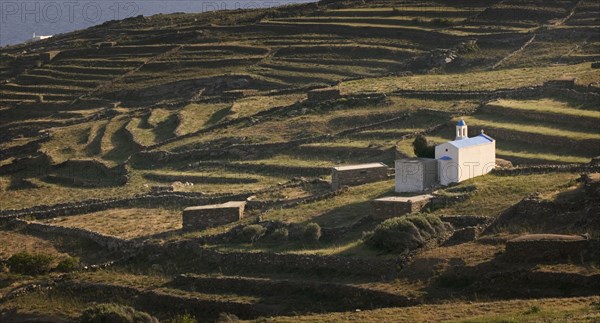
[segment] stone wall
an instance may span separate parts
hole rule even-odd
[[[509,108],[492,104],[488,104],[479,108],[479,112],[484,112],[509,116],[512,118],[524,118],[561,124],[566,123],[571,125],[589,127],[593,129],[598,127],[598,119],[572,115],[546,112],[542,113],[539,113],[535,111],[530,111],[522,109],[517,109]]]
[[[252,319],[260,316],[273,315],[279,314],[269,307],[259,304],[245,303],[225,300],[205,299],[189,296],[171,294],[158,290],[144,290],[133,287],[111,284],[92,282],[87,282],[67,281],[57,286],[56,288],[71,294],[75,294],[85,301],[98,302],[132,302],[134,307],[150,313],[188,313],[208,321],[217,319],[220,313],[232,313],[242,319]]]
[[[8,220],[20,217],[32,217],[36,219],[46,219],[61,216],[70,216],[91,213],[110,209],[132,207],[153,207],[176,206],[185,206],[202,205],[226,202],[230,200],[243,200],[252,195],[254,193],[245,193],[230,195],[204,196],[200,194],[188,194],[181,192],[163,192],[157,195],[151,194],[138,195],[133,197],[120,199],[92,199],[78,202],[64,203],[53,205],[42,205],[30,208],[17,210],[6,210],[0,211],[0,220]]]
[[[525,143],[526,144],[544,146],[561,148],[568,147],[589,154],[600,155],[600,148],[599,141],[594,139],[585,139],[579,140],[568,137],[555,136],[548,134],[539,134],[512,130],[503,128],[485,127],[485,133],[495,138],[500,138],[503,140],[507,140]],[[469,133],[470,136],[477,136],[479,130],[471,126]]]
[[[131,242],[117,237],[106,235],[84,229],[60,226],[22,220],[18,219],[15,219],[10,222],[14,225],[20,225],[25,227],[25,230],[43,233],[48,233],[54,235],[59,235],[74,238],[79,238],[92,241],[105,248],[112,250],[120,250],[130,248],[134,245]]]
[[[295,273],[329,275],[346,275],[388,278],[395,277],[399,269],[406,264],[411,255],[404,255],[395,259],[385,258],[362,258],[297,254],[287,254],[258,252],[254,253],[240,252],[224,252],[203,248],[200,241],[186,240],[161,246],[157,245],[144,245],[140,251],[144,255],[152,255],[152,257],[172,257],[176,254],[186,255],[191,260],[189,264],[195,266],[198,271],[214,270],[234,274],[238,273],[242,274],[253,273]]]
[[[191,275],[180,275],[174,279],[173,285],[188,289],[196,290],[208,293],[233,293],[243,295],[258,295],[268,297],[276,297],[284,293],[288,295],[302,295],[307,298],[318,299],[322,305],[335,305],[331,310],[344,311],[359,309],[372,309],[386,307],[408,306],[414,302],[404,296],[380,291],[343,284],[308,281],[280,280],[239,277],[210,277]]]
[[[333,100],[337,99],[340,97],[340,93],[339,89],[335,88],[321,88],[319,89],[315,89],[308,92],[308,100],[314,102]]]
[[[600,165],[584,164],[567,164],[565,165],[537,165],[525,167],[520,167],[504,169],[494,169],[491,173],[495,175],[512,176],[519,175],[536,174],[540,174],[562,172],[600,172]]]

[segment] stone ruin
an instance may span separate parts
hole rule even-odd
[[[201,230],[226,224],[238,221],[243,218],[246,201],[232,201],[221,204],[188,207],[183,210],[183,230]]]

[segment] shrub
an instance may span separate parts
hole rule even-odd
[[[321,227],[316,223],[310,223],[308,224],[307,224],[304,230],[304,238],[309,241],[314,242],[318,241],[320,239],[321,235]]]
[[[147,313],[135,310],[134,308],[110,303],[112,304],[98,304],[90,307],[84,310],[80,318],[80,322],[85,323],[158,323],[159,321],[155,318]]]
[[[252,243],[258,240],[265,234],[266,230],[263,226],[256,224],[251,224],[253,225],[248,225],[243,228],[241,233],[245,241]]]
[[[417,157],[426,158],[434,158],[435,156],[435,146],[428,141],[425,136],[421,135],[418,135],[415,139],[413,143],[413,146],[414,152]]]
[[[378,225],[372,233],[368,233],[364,235],[364,242],[380,250],[396,252],[401,252],[413,250],[422,246],[429,240],[437,237],[446,231],[446,228],[439,218],[431,215],[421,215],[417,216],[399,217],[386,220]]]
[[[287,228],[283,227],[281,228],[275,229],[271,234],[271,238],[278,241],[287,241],[289,236],[289,232]]]
[[[22,274],[31,275],[36,275],[46,273],[51,270],[51,265],[54,260],[53,256],[45,254],[30,254],[26,252],[23,252],[12,255],[9,259],[7,263],[9,268],[11,272]]]
[[[80,266],[80,259],[77,257],[68,257],[59,262],[56,269],[59,271],[64,272],[69,272],[79,270]]]
[[[193,316],[189,314],[185,314],[183,315],[178,315],[169,321],[169,323],[197,323],[198,321],[195,316]]]

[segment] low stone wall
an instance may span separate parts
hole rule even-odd
[[[509,129],[490,127],[485,127],[485,133],[499,140],[507,140],[525,143],[526,144],[554,147],[560,148],[571,147],[572,149],[590,154],[599,155],[600,153],[600,141],[593,139],[585,139],[579,140],[568,137],[554,136],[546,134],[539,134],[527,132],[517,131]],[[469,135],[473,136],[477,135],[478,128],[471,127]]]
[[[501,293],[521,297],[558,297],[573,296],[596,295],[600,287],[600,274],[585,275],[577,273],[523,270],[513,271],[495,272],[487,275],[475,284],[474,288],[489,291],[489,289],[496,290],[500,289]],[[522,289],[523,286],[527,286],[527,289]]]
[[[305,204],[323,200],[331,198],[342,194],[347,191],[347,188],[342,188],[337,190],[324,193],[295,199],[287,200],[252,200],[252,199],[247,202],[247,209],[261,209],[276,208],[291,208],[301,204]]]
[[[69,281],[58,285],[56,288],[62,290],[78,295],[82,300],[97,302],[117,302],[122,301],[133,302],[134,307],[152,313],[188,313],[204,320],[216,320],[221,313],[229,313],[234,314],[242,319],[251,319],[263,316],[280,314],[271,308],[260,304],[244,303],[232,301],[209,299],[202,299],[197,297],[177,295],[155,290],[144,290],[132,287],[119,285],[91,282],[83,282]]]
[[[546,121],[554,123],[565,124],[588,127],[593,129],[598,127],[599,119],[565,114],[545,112],[543,113],[521,109],[516,109],[492,104],[488,104],[479,108],[479,112],[484,112],[508,116],[512,118],[524,118],[541,121]]]
[[[163,207],[168,205],[175,206],[187,206],[213,204],[226,202],[230,200],[244,200],[254,193],[244,193],[233,195],[203,196],[198,194],[194,195],[176,192],[171,193],[163,192],[159,195],[149,194],[140,195],[129,198],[119,199],[94,199],[76,202],[51,205],[42,205],[30,208],[18,210],[6,210],[0,211],[0,220],[7,220],[19,217],[32,217],[36,219],[43,219],[52,218],[60,216],[68,216],[84,214],[117,208],[134,207]]]
[[[21,225],[25,227],[25,230],[56,235],[66,236],[72,238],[79,238],[92,241],[105,248],[112,250],[119,250],[131,248],[133,244],[126,240],[117,237],[99,234],[99,233],[79,228],[74,228],[33,222],[17,219],[12,220],[13,225]]]
[[[560,172],[578,172],[582,173],[589,172],[600,172],[600,165],[582,164],[566,164],[564,165],[539,165],[524,167],[519,167],[503,169],[494,169],[491,173],[495,175],[508,176],[520,175],[535,174],[555,173]]]
[[[187,289],[191,289],[208,293],[232,293],[244,295],[258,295],[268,297],[276,297],[283,294],[290,295],[301,295],[308,299],[318,299],[322,306],[330,307],[335,306],[330,310],[345,311],[358,309],[373,309],[387,307],[396,307],[412,305],[413,301],[404,296],[349,285],[301,280],[302,281],[262,279],[239,277],[207,277],[191,275],[180,275],[174,279],[172,284]],[[306,310],[313,310],[318,306],[310,307]]]
[[[317,88],[319,89],[315,89],[308,92],[308,100],[314,102],[333,100],[337,99],[340,97],[340,93],[339,89],[335,88]]]
[[[206,176],[190,175],[174,175],[162,174],[148,173],[143,175],[144,178],[150,180],[160,182],[168,182],[170,183],[179,181],[180,182],[184,182],[210,184],[245,184],[256,183],[259,181],[255,178],[239,177],[241,178],[225,177]]]
[[[222,272],[244,274],[249,272],[272,273],[287,273],[300,272],[304,274],[337,275],[346,275],[385,278],[395,277],[397,273],[408,261],[410,255],[401,256],[395,259],[343,257],[299,254],[286,254],[258,252],[254,253],[242,252],[224,252],[203,248],[200,243],[192,240],[187,240],[162,246],[154,245],[146,245],[140,251],[145,255],[169,257],[179,253],[189,256],[190,264],[197,266],[197,270],[204,271],[217,269]]]

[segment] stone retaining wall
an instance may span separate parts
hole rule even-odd
[[[131,248],[133,244],[126,240],[116,237],[102,234],[84,229],[60,226],[27,221],[18,219],[14,219],[11,223],[15,225],[23,225],[26,230],[43,233],[49,233],[49,234],[66,236],[72,238],[79,238],[92,241],[105,248],[112,250],[119,250]]]
[[[590,259],[592,254],[597,254],[597,251],[593,251],[591,248],[592,245],[598,245],[598,242],[591,242],[587,239],[571,240],[533,238],[529,240],[514,239],[507,241],[505,252],[503,256],[512,261],[518,262],[537,261],[553,261],[568,260],[576,262],[586,259]],[[535,236],[543,236],[541,235],[532,235]]]
[[[30,208],[18,210],[6,210],[0,211],[0,220],[7,220],[19,217],[32,217],[36,219],[46,219],[61,216],[68,216],[84,214],[117,208],[134,207],[163,207],[168,205],[175,206],[188,206],[221,203],[231,200],[243,200],[252,195],[252,193],[244,193],[233,195],[210,196],[206,197],[200,195],[192,196],[185,194],[161,192],[160,195],[147,194],[121,199],[95,199],[69,203],[65,203],[54,205],[42,205]]]
[[[502,140],[506,140],[525,143],[526,144],[534,145],[555,147],[559,148],[570,147],[578,151],[584,152],[588,154],[600,155],[600,141],[593,139],[583,139],[579,140],[568,137],[556,136],[545,134],[540,134],[518,131],[509,129],[492,127],[489,126],[485,128],[486,133],[495,138]],[[470,132],[471,136],[478,134],[476,127],[471,127]]]
[[[597,129],[600,122],[599,118],[592,118],[588,117],[548,112],[540,113],[528,110],[511,108],[492,104],[488,104],[479,108],[479,112],[484,112],[502,115],[520,119],[523,118],[541,121],[548,121],[554,123],[565,124],[588,127],[593,129]]]
[[[491,173],[495,175],[508,176],[522,175],[531,174],[543,174],[547,173],[568,172],[578,172],[582,173],[589,172],[600,172],[600,165],[582,164],[567,164],[565,165],[539,165],[524,167],[520,167],[504,169],[494,169]]]
[[[209,299],[202,299],[197,297],[169,294],[165,292],[157,290],[144,290],[133,287],[111,284],[91,282],[82,282],[68,281],[57,286],[58,290],[63,290],[77,295],[84,300],[96,302],[106,302],[131,301],[136,308],[152,313],[188,313],[205,320],[216,320],[220,313],[232,313],[242,319],[252,319],[261,316],[281,314],[269,307],[259,304],[244,303],[232,301]]]
[[[414,302],[403,296],[375,290],[341,284],[301,280],[303,281],[262,279],[239,277],[207,277],[191,275],[180,275],[174,279],[173,285],[182,287],[186,289],[192,289],[208,293],[232,293],[244,295],[257,295],[269,297],[275,297],[283,294],[294,295],[302,295],[307,298],[319,299],[321,303],[333,303],[336,311],[343,311],[359,309],[373,309],[385,307],[396,307],[412,305]]]
[[[144,255],[172,257],[176,254],[187,255],[191,265],[195,265],[197,269],[203,272],[217,269],[222,272],[244,274],[249,272],[260,273],[274,273],[299,272],[305,274],[338,275],[367,276],[371,277],[388,278],[395,277],[399,269],[406,264],[411,255],[406,255],[393,259],[371,258],[361,258],[296,254],[286,254],[258,252],[254,253],[244,252],[224,252],[203,248],[200,242],[189,240],[162,245],[144,245],[141,251]]]

